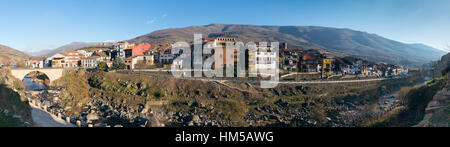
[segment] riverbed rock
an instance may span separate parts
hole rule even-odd
[[[189,121],[187,125],[190,126],[194,126],[194,122],[193,121]]]
[[[86,118],[88,121],[95,121],[100,119],[98,118],[100,118],[98,114],[92,113],[91,113],[87,115]]]
[[[155,117],[156,116],[152,114],[148,116],[150,117],[149,118],[146,123],[145,123],[147,127],[160,127],[162,123]]]
[[[199,116],[197,115],[193,115],[192,117],[192,121],[195,123],[199,123],[201,121]]]
[[[70,117],[66,117],[66,122],[69,123],[71,122],[71,118]]]

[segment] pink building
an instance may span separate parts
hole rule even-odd
[[[148,51],[149,49],[150,51],[151,45],[152,44],[147,43],[143,43],[141,44],[137,44],[131,47],[132,51],[132,56],[140,56],[144,55],[144,53]]]

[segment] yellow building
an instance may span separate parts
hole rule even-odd
[[[367,72],[367,65],[365,64],[363,64],[361,68],[361,73],[363,76],[367,76],[368,75]]]
[[[322,60],[322,78],[326,78],[332,75],[333,71],[332,72],[332,67],[333,59],[328,57]]]

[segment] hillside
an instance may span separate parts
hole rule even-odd
[[[24,60],[29,58],[29,56],[22,52],[12,48],[8,47],[9,46],[0,45],[0,64],[8,65],[9,64],[12,62],[17,63],[15,64],[20,64],[24,63]]]
[[[440,77],[432,81],[438,81],[435,83],[440,83],[443,85],[438,90],[431,101],[428,104],[425,109],[425,114],[423,118],[420,123],[415,126],[422,127],[449,127],[450,125],[450,81],[449,77],[450,73],[450,53],[442,57],[440,61],[435,64],[435,69],[440,72]],[[433,74],[436,76],[437,74]]]
[[[434,68],[434,72],[433,75],[437,77],[445,75],[445,73],[449,72],[450,68],[450,53],[447,54],[443,56],[442,56],[441,60],[434,62],[432,66]]]
[[[438,61],[433,66],[435,70],[439,70],[433,74],[434,78],[421,86],[411,88],[401,99],[405,99],[407,105],[406,109],[397,114],[383,122],[380,123],[374,126],[395,127],[407,127],[411,126],[420,127],[450,127],[450,81],[449,77],[450,73],[450,54],[447,54]]]
[[[235,36],[239,40],[244,42],[255,41],[272,41],[287,42],[289,46],[317,49],[323,49],[333,53],[339,56],[350,55],[365,58],[372,61],[379,62],[384,62],[414,66],[420,66],[431,61],[439,59],[445,52],[428,46],[417,44],[407,44],[385,38],[377,35],[364,32],[346,29],[312,26],[266,26],[244,25],[212,24],[203,26],[193,26],[182,28],[174,28],[156,31],[130,40],[129,41],[138,43],[145,42],[151,43],[156,45],[161,44],[173,43],[179,41],[183,41],[192,42],[194,33],[201,33],[205,37],[230,36]]]

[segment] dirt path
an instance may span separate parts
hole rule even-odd
[[[63,120],[51,115],[48,113],[30,104],[31,108],[32,108],[31,113],[32,113],[33,125],[35,127],[75,127],[75,125],[67,123]]]

